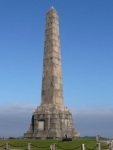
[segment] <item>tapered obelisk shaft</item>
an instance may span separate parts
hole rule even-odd
[[[41,104],[63,104],[62,79],[61,63],[60,46],[59,29],[58,13],[57,12],[52,6],[47,12],[46,15],[46,19],[45,36],[44,51],[44,55],[43,72],[42,90]]]

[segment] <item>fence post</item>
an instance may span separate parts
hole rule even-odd
[[[8,141],[6,144],[6,150],[10,150],[10,143]]]
[[[53,150],[57,150],[57,146],[55,142],[53,145]]]
[[[50,145],[50,150],[53,150],[53,145]]]
[[[101,150],[100,143],[97,143],[97,150]]]
[[[113,150],[113,142],[111,140],[109,147],[110,150]]]
[[[31,150],[31,143],[28,143],[28,150]]]
[[[112,143],[110,141],[109,146],[109,150],[111,150]]]
[[[85,150],[85,147],[83,143],[81,147],[82,147],[82,150]]]

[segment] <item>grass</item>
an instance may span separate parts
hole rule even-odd
[[[14,149],[21,149],[26,150],[27,148],[27,144],[30,143],[33,145],[35,145],[33,146],[32,146],[31,150],[49,150],[49,148],[39,148],[33,147],[35,146],[40,147],[46,147],[52,145],[54,143],[56,143],[59,147],[58,146],[57,150],[61,150],[60,146],[61,147],[67,149],[73,149],[79,146],[82,146],[80,145],[82,144],[86,144],[84,145],[90,149],[93,149],[96,145],[97,144],[96,140],[92,139],[77,139],[70,142],[63,142],[60,140],[43,140],[27,139],[8,139],[6,140],[0,140],[0,146],[3,145],[5,145],[8,141],[10,144],[10,148],[12,149],[16,148]],[[81,147],[80,148],[77,150],[81,150]],[[103,143],[102,145],[104,145]],[[5,146],[4,147],[5,149]],[[26,147],[23,147],[24,146]]]

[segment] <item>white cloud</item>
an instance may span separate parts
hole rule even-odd
[[[16,105],[1,106],[0,107],[0,116],[1,114],[5,115],[14,114],[26,113],[29,114],[27,113],[32,113],[36,108],[38,106],[32,105],[18,104],[14,104]]]
[[[75,108],[70,109],[73,114],[78,115],[95,115],[93,114],[98,115],[109,115],[113,114],[113,108],[104,108],[106,107],[101,108],[97,107],[93,108],[92,107],[88,108],[90,107],[84,107],[86,108],[83,107],[81,108],[77,108],[73,109]]]
[[[74,123],[76,127],[76,128],[81,134],[81,136],[87,135],[92,136],[98,134],[101,136],[105,137],[109,137],[109,138],[113,137],[113,108],[79,108],[77,109],[72,109],[72,111],[71,111],[73,115]]]
[[[4,106],[0,106],[0,137],[5,137],[14,136],[18,137],[19,136],[23,136],[23,133],[27,131],[29,129],[31,118],[33,112],[36,108],[36,106],[34,105],[30,105],[14,104],[16,105]]]
[[[75,128],[79,133],[80,131],[81,136],[83,136],[87,135],[92,136],[98,134],[105,137],[112,137],[113,135],[113,108],[72,108],[70,109],[73,115],[73,117]],[[29,128],[32,114],[35,110],[37,106],[36,105],[32,105],[14,104],[16,105],[4,106],[0,106],[0,137],[18,136],[22,136],[24,132],[26,132]]]

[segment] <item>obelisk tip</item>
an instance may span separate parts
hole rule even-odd
[[[53,6],[51,6],[49,10],[47,12],[51,11],[55,11],[57,14],[57,12]]]

